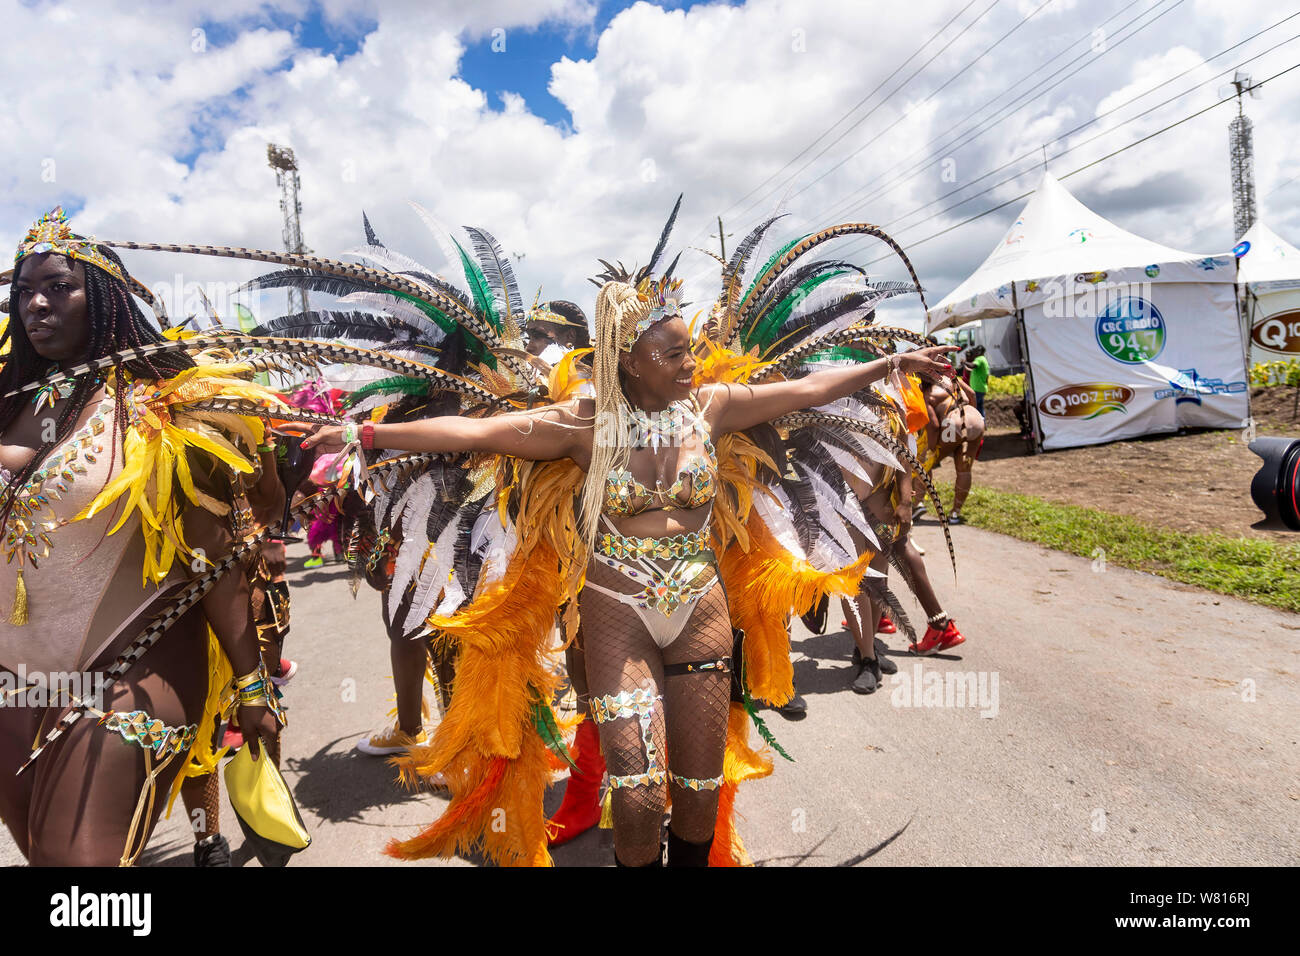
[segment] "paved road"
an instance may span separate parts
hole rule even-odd
[[[756,861],[765,865],[982,864],[1120,865],[1297,864],[1300,851],[1300,616],[1257,607],[1117,567],[1094,571],[1090,561],[967,527],[954,528],[961,577],[955,585],[936,525],[923,523],[918,528],[940,597],[969,639],[956,652],[920,661],[907,656],[901,635],[891,640],[902,680],[867,698],[850,693],[850,638],[838,631],[819,637],[797,630],[796,682],[811,706],[807,720],[790,724],[769,713],[769,724],[798,764],[780,763],[774,777],[741,787],[742,832]],[[378,596],[363,586],[354,600],[341,564],[303,572],[300,553],[293,559],[294,623],[288,649],[303,667],[291,686],[286,773],[315,842],[292,865],[403,865],[380,855],[385,842],[432,820],[446,801],[434,795],[402,792],[383,761],[353,753],[355,738],[384,723],[392,693],[386,641],[378,627]],[[179,813],[155,835],[146,863],[190,866],[190,836]],[[560,865],[610,865],[609,839],[595,830],[554,854]],[[222,823],[243,862],[242,837],[226,806]],[[0,837],[0,865],[22,862],[7,837]],[[973,701],[957,697],[957,679],[976,688]],[[952,681],[953,695],[943,702],[933,685]],[[548,810],[558,805],[561,785],[549,792]]]

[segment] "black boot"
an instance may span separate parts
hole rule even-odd
[[[667,847],[667,864],[668,868],[677,867],[707,867],[709,856],[713,842],[713,837],[704,843],[692,843],[678,837],[670,828]]]
[[[889,675],[897,673],[898,669],[897,664],[888,657],[883,654],[888,648],[884,641],[877,638],[874,641],[875,656],[882,674]]]
[[[786,704],[774,708],[778,714],[787,720],[799,720],[806,717],[808,709],[807,702],[796,690],[792,697]]]
[[[231,855],[229,843],[223,835],[214,834],[195,844],[194,849],[194,867],[231,867]]]
[[[858,669],[856,677],[851,686],[854,692],[862,694],[870,694],[875,692],[883,681],[879,662],[874,658],[864,658],[855,646],[854,651],[854,663]]]

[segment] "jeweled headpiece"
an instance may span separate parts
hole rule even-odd
[[[93,239],[78,238],[74,236],[66,214],[60,205],[50,211],[34,222],[17,248],[14,259],[15,267],[25,256],[46,253],[59,253],[95,266],[109,273],[122,282],[127,282],[119,265],[106,257],[93,246]]]
[[[668,278],[656,279],[646,278],[637,285],[638,299],[649,306],[644,315],[638,317],[629,329],[625,338],[620,344],[620,350],[630,352],[636,341],[651,327],[664,319],[681,316],[681,280]]]

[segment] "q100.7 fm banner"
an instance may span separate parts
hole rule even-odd
[[[1231,285],[1226,283],[1180,284],[1137,284],[1087,291],[1025,310],[1025,322],[1036,403],[1045,449],[1075,447],[1191,427],[1242,427],[1247,416],[1248,402],[1245,362]]]

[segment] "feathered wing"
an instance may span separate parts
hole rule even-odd
[[[792,695],[787,620],[812,608],[826,594],[854,595],[860,585],[889,596],[881,575],[867,568],[882,539],[847,484],[846,475],[869,484],[881,464],[907,475],[919,466],[887,424],[889,400],[869,389],[823,408],[788,415],[750,436],[726,436],[718,449],[747,450],[730,469],[729,494],[739,505],[715,507],[714,525],[735,626],[746,631],[745,676],[754,697],[781,704]],[[847,223],[780,243],[774,240],[772,217],[748,233],[722,268],[721,290],[704,327],[706,341],[698,348],[697,384],[723,381],[756,383],[805,375],[815,362],[865,362],[906,345],[934,344],[923,335],[875,325],[875,308],[888,298],[913,291],[925,299],[914,270],[897,242],[873,225]],[[911,282],[871,281],[861,267],[841,258],[814,259],[811,254],[833,239],[851,235],[873,235],[900,255]],[[713,862],[737,862],[744,858],[732,824],[720,815]],[[729,780],[720,805],[730,808],[735,796]],[[868,549],[857,554],[857,535],[869,542]],[[741,742],[729,738],[729,753]]]
[[[189,453],[196,452],[213,458],[234,473],[252,474],[264,434],[263,416],[284,405],[272,392],[251,382],[247,364],[211,363],[192,367],[165,381],[132,384],[129,406],[134,410],[123,439],[124,465],[74,520],[115,509],[117,520],[107,533],[116,533],[133,514],[138,514],[145,545],[143,582],[159,584],[167,577],[177,557],[194,558],[194,553],[185,540],[181,516],[183,500],[216,514],[227,514],[230,507],[212,498],[195,485],[190,469]],[[248,401],[261,414],[246,414],[201,407],[215,399]]]
[[[435,613],[428,621],[441,640],[454,642],[458,652],[456,688],[445,717],[429,747],[414,748],[397,762],[404,779],[412,783],[440,772],[447,781],[453,798],[441,818],[411,839],[391,842],[386,852],[403,860],[479,851],[500,864],[548,865],[543,797],[553,771],[561,766],[550,703],[556,680],[541,661],[554,626],[556,609],[567,601],[574,608],[580,567],[573,499],[582,482],[582,471],[570,461],[530,462],[504,459],[497,465],[496,493],[456,526],[451,562],[472,575],[472,556],[495,540],[491,576],[481,575],[472,600],[452,613]],[[462,537],[466,540],[460,557],[454,555]]]

